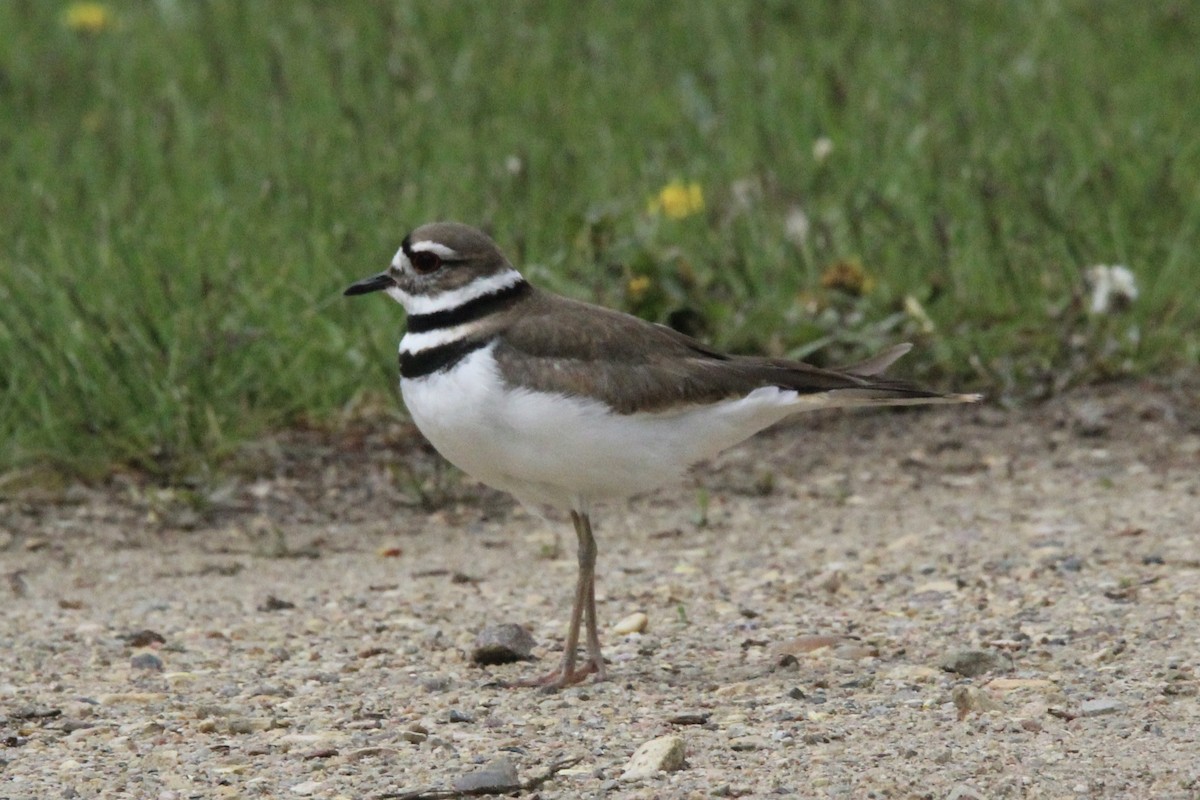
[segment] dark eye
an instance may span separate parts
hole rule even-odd
[[[443,262],[440,256],[435,253],[428,251],[419,251],[411,254],[410,260],[414,268],[418,273],[425,274],[431,273],[437,270],[442,266]]]

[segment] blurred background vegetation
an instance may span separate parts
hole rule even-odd
[[[918,342],[906,373],[938,384],[980,388],[1004,402],[1043,396],[1078,382],[1194,368],[1200,358],[1200,127],[1199,12],[1191,3],[782,2],[402,2],[186,1],[87,3],[5,0],[0,15],[0,473],[38,465],[86,477],[129,466],[173,481],[215,466],[239,444],[270,429],[332,424],[362,408],[396,408],[394,350],[403,325],[399,306],[339,296],[347,282],[382,269],[409,228],[445,217],[485,227],[531,279],[549,288],[665,321],[727,348],[839,361],[903,339]],[[1124,264],[1128,275],[1092,269]]]

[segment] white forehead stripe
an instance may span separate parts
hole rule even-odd
[[[398,287],[389,287],[386,291],[394,299],[401,303],[409,315],[428,314],[453,309],[475,299],[507,289],[523,280],[522,276],[516,270],[509,268],[490,276],[474,280],[457,289],[430,295],[416,295],[405,292]]]
[[[460,258],[458,252],[443,244],[429,240],[422,240],[414,243],[410,243],[409,248],[410,252],[430,252],[435,254],[444,259],[455,259]]]

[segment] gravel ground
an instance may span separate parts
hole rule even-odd
[[[696,471],[693,483],[599,511],[599,601],[611,679],[550,694],[500,684],[553,666],[564,636],[575,569],[569,523],[532,516],[503,497],[442,471],[404,425],[325,436],[295,434],[248,450],[232,476],[200,490],[160,490],[126,477],[103,487],[27,490],[0,500],[0,797],[263,797],[372,798],[445,789],[489,763],[505,758],[524,782],[557,773],[523,794],[543,798],[765,796],[944,798],[1200,797],[1200,408],[1195,387],[1126,385],[1088,390],[1018,414],[983,408],[814,416],[774,430]],[[519,622],[533,634],[538,662],[482,667],[470,662],[472,643],[482,627]],[[625,768],[638,746],[662,736],[680,738],[687,759],[681,769],[625,778]],[[646,614],[646,630],[622,635],[613,628],[637,612]],[[393,462],[402,449],[417,466],[400,471]]]

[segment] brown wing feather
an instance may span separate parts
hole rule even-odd
[[[818,368],[799,361],[726,355],[676,331],[622,313],[540,292],[534,294],[511,316],[494,353],[504,378],[511,384],[521,384],[539,391],[600,399],[619,413],[662,410],[679,406],[709,403],[745,395],[760,387],[775,386],[807,394],[852,389],[864,399],[913,399],[939,396],[905,382]],[[562,325],[564,314],[573,324]]]

